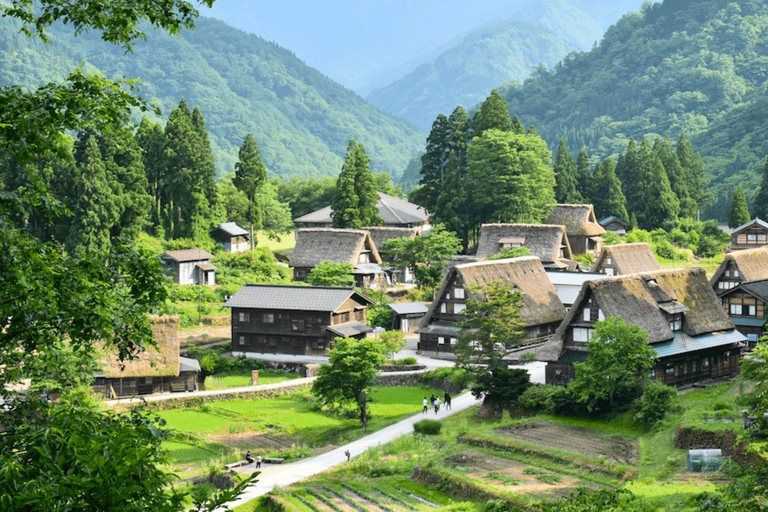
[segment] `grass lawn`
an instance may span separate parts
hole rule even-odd
[[[246,387],[251,385],[251,372],[247,370],[233,370],[219,373],[208,376],[205,381],[205,389],[209,390],[213,390],[242,387]],[[301,378],[301,374],[272,370],[259,370],[259,385],[276,383]]]
[[[282,252],[292,250],[295,246],[295,239],[293,231],[287,234],[282,236],[277,240],[270,239],[265,232],[261,231],[257,233],[257,247],[268,247],[273,252]]]
[[[715,272],[724,259],[724,254],[723,254],[710,258],[702,258],[693,261],[681,260],[669,260],[662,258],[658,258],[660,264],[664,269],[685,268],[703,268],[706,272],[707,276],[711,277]]]

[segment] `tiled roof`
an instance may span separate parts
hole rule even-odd
[[[428,221],[428,214],[424,208],[420,206],[384,193],[378,191],[379,199],[377,203],[378,212],[385,225],[420,224]],[[332,209],[330,205],[319,210],[315,211],[294,219],[294,223],[319,224],[326,224],[330,225],[332,222]]]
[[[248,232],[244,229],[239,226],[234,222],[229,222],[227,223],[221,223],[218,227],[218,229],[227,234],[231,236],[247,236]]]
[[[243,287],[225,303],[223,307],[239,308],[304,311],[313,311],[332,312],[339,308],[346,300],[354,295],[363,303],[372,303],[369,299],[351,288],[291,285],[271,285],[249,284]]]
[[[163,259],[168,259],[180,262],[209,260],[214,257],[214,255],[200,248],[194,248],[196,249],[191,249],[168,251],[164,252],[160,257]]]

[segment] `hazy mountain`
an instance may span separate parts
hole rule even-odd
[[[150,33],[147,41],[136,43],[134,55],[125,56],[123,50],[103,43],[94,34],[73,38],[70,30],[57,26],[51,31],[52,43],[47,45],[19,34],[17,23],[0,17],[0,85],[17,84],[32,86],[46,81],[60,79],[75,66],[82,64],[101,71],[109,77],[135,77],[143,80],[145,96],[156,101],[166,115],[184,96],[191,106],[200,106],[210,133],[219,172],[233,169],[239,146],[248,132],[252,132],[261,148],[266,166],[275,175],[336,175],[341,167],[343,154],[351,137],[363,143],[372,159],[372,168],[398,174],[405,168],[411,155],[423,144],[424,136],[417,128],[380,111],[355,94],[305,64],[288,50],[210,18],[199,18],[196,29],[175,37],[162,33]]]

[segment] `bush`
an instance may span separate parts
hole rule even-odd
[[[392,311],[387,305],[370,305],[367,312],[367,322],[370,327],[381,327],[387,329],[392,329],[394,320]]]
[[[437,435],[441,432],[442,423],[438,421],[425,419],[418,422],[414,424],[414,431],[419,434],[426,435]]]
[[[454,367],[442,367],[427,371],[421,374],[421,381],[427,383],[432,380],[442,380],[447,379],[455,388],[462,389],[466,389],[469,385],[471,381],[472,375],[466,370]]]
[[[639,399],[635,401],[635,412],[634,416],[635,422],[644,427],[649,428],[653,427],[657,422],[663,420],[666,415],[672,407],[674,399],[677,395],[677,389],[652,381],[647,384],[644,389],[643,394]]]
[[[393,365],[414,365],[418,364],[418,363],[417,359],[413,357],[409,357],[409,358],[388,361],[386,364]]]

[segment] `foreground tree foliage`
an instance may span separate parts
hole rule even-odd
[[[337,338],[334,345],[329,354],[329,364],[323,364],[318,371],[318,376],[312,387],[312,391],[324,405],[331,407],[341,407],[354,406],[365,431],[369,420],[368,409],[368,393],[374,378],[378,373],[377,366],[383,364],[386,359],[382,344],[377,340],[370,338],[359,340],[352,338]]]
[[[400,268],[410,268],[413,272],[419,286],[423,288],[434,288],[439,285],[442,280],[444,261],[457,254],[461,247],[460,242],[454,233],[445,230],[443,226],[438,224],[434,226],[427,235],[409,238],[407,237],[388,240],[382,246],[381,251],[389,255],[392,264]]]
[[[314,267],[307,275],[307,283],[314,286],[324,286],[347,287],[351,286],[355,280],[352,274],[354,267],[352,263],[334,263],[330,261],[323,261]]]

